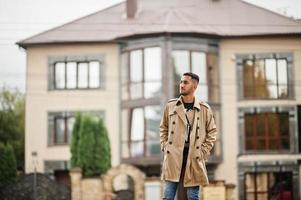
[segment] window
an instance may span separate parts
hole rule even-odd
[[[148,181],[144,183],[144,188],[145,192],[144,199],[146,200],[161,199],[161,195],[162,185],[160,181]]]
[[[104,88],[104,55],[88,55],[84,56],[76,55],[72,55],[68,56],[50,56],[48,59],[48,90],[63,90],[86,89],[93,89]]]
[[[66,88],[76,88],[77,86],[77,63],[75,62],[70,62],[66,63],[66,80],[67,78],[66,83]]]
[[[260,172],[256,173],[252,172],[253,173],[246,173],[244,178],[245,182],[245,200],[268,200],[272,199],[279,200],[293,200],[293,181],[292,172]]]
[[[161,95],[162,79],[162,70],[161,47],[149,47],[147,48],[134,50],[126,52],[122,54],[122,99],[125,100],[137,99],[146,98],[144,99],[151,98]]]
[[[48,115],[48,145],[54,145],[69,144],[71,140],[73,128],[74,122],[75,124],[75,112],[50,112]],[[102,117],[104,116],[102,112],[88,112],[91,113],[97,117]]]
[[[65,170],[70,169],[70,165],[69,161],[61,160],[45,160],[44,163],[44,169],[45,173],[53,174],[55,170]]]
[[[213,112],[215,122],[217,127],[218,133],[216,137],[216,141],[215,142],[212,150],[211,151],[211,155],[209,159],[214,159],[211,161],[217,161],[221,159],[222,157],[222,143],[221,138],[222,138],[221,121],[221,112],[219,107],[211,107],[211,108]],[[208,172],[208,169],[207,170]]]
[[[54,89],[76,89],[95,88],[99,88],[100,86],[100,62],[98,61],[89,61],[85,62],[58,62],[54,64]]]
[[[265,107],[245,107],[239,109],[239,116],[240,148],[240,153],[258,153],[297,153],[298,149],[297,129],[297,107],[293,106],[280,106],[278,107],[269,106]]]
[[[298,150],[299,148],[299,153],[301,153],[301,105],[297,105],[297,120],[298,118],[297,122],[298,132],[299,145]]]
[[[292,76],[292,56],[288,54],[280,55],[276,55],[272,54],[270,55],[244,55],[238,56],[238,60],[239,76],[241,76],[241,99],[287,99],[293,97]]]
[[[69,144],[70,139],[72,131],[75,118],[74,116],[60,116],[58,115],[53,117],[53,122],[51,143],[54,144]]]
[[[148,156],[153,156],[160,155],[159,130],[159,125],[161,118],[161,106],[147,106],[140,108],[124,109],[122,115],[123,121],[122,148],[123,158],[137,157]]]
[[[70,162],[65,160],[44,160],[44,172],[52,179],[61,184],[66,184],[64,185],[70,186],[70,177],[69,172],[70,166]]]
[[[143,110],[142,108],[132,109],[132,117],[130,129],[131,137],[130,136],[131,148],[131,153],[132,157],[138,156],[142,156],[144,151],[144,121]]]
[[[198,74],[200,79],[198,88],[195,95],[199,98],[205,101],[218,102],[218,71],[217,58],[218,58],[216,54],[201,52],[197,51],[179,50],[173,50],[172,54],[173,64],[174,78],[173,76],[174,82],[174,96],[179,98],[179,85],[181,77],[185,72],[192,72]]]
[[[290,142],[289,119],[289,112],[283,112],[279,113],[265,112],[267,113],[245,114],[245,144],[246,150],[268,151],[272,150],[276,151],[277,150],[290,150]]]

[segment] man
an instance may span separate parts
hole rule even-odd
[[[200,186],[208,185],[208,178],[205,164],[216,139],[217,130],[212,111],[211,110],[208,104],[198,100],[194,95],[198,85],[199,79],[198,75],[188,72],[183,74],[179,87],[180,91],[180,98],[170,100],[165,107],[160,126],[160,135],[161,149],[164,153],[164,157],[162,169],[162,178],[165,182],[163,196],[163,200],[174,200],[178,185],[182,183],[187,191],[188,200],[199,200]]]

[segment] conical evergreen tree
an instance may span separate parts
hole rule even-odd
[[[73,127],[71,141],[71,166],[72,168],[77,167],[79,167],[79,162],[80,164],[79,157],[78,146],[80,135],[81,116],[81,115],[82,114],[78,113],[77,112],[75,122]]]
[[[83,171],[85,176],[94,176],[93,171],[95,170],[94,157],[95,141],[95,130],[94,132],[95,127],[95,123],[96,122],[92,121],[91,117],[87,115],[83,115],[81,123],[80,134],[79,146],[80,162],[80,167],[81,167]]]
[[[98,160],[102,160],[102,162],[99,162],[95,163],[99,174],[104,174],[111,166],[111,153],[110,142],[108,137],[107,130],[102,119],[99,119],[99,120],[97,124],[96,146],[100,147],[96,149],[95,150],[95,161]]]
[[[72,155],[71,162],[72,167],[80,167],[83,171],[84,176],[97,176],[105,173],[111,166],[111,153],[110,144],[106,128],[102,120],[93,116],[89,114],[77,114],[76,120],[73,131],[71,150]]]

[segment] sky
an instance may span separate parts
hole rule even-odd
[[[15,43],[21,40],[29,37],[49,29],[63,24],[113,5],[123,1],[124,0],[41,0],[0,0],[0,87],[6,86],[4,87],[11,89],[18,88],[20,91],[25,92],[26,55],[26,51],[18,47]],[[243,0],[245,1],[288,16],[301,19],[301,0]]]

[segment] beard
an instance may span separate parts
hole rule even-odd
[[[180,95],[185,96],[189,94],[188,92],[180,91]]]

